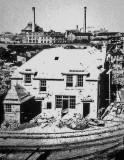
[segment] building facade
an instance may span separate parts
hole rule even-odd
[[[21,32],[22,39],[22,43],[35,44],[57,44],[66,43],[66,39],[64,33],[58,32],[54,32],[56,31],[51,30],[47,32],[43,31],[43,28],[40,28],[40,27],[36,25],[35,28],[35,32],[32,31],[32,23],[28,23],[27,25]]]
[[[35,103],[39,105],[30,106],[43,113],[47,115],[51,115],[59,117],[69,112],[72,113],[80,113],[84,118],[88,115],[93,118],[97,118],[98,100],[98,91],[99,77],[102,71],[98,66],[102,65],[103,67],[105,57],[102,52],[93,48],[89,47],[86,49],[76,49],[72,50],[70,49],[56,48],[44,50],[28,61],[16,70],[11,79],[11,88],[9,92],[13,92],[12,87],[16,88],[18,85],[24,88],[30,95],[34,97]],[[6,113],[7,111],[6,100],[9,99],[10,102],[12,98],[11,96],[10,99],[6,96],[4,101],[5,119],[8,117]],[[14,117],[16,110],[12,111],[10,108],[11,115]],[[21,115],[21,104],[20,107],[20,111],[18,108],[17,112]],[[9,103],[10,107],[13,104]]]
[[[78,30],[67,30],[65,36],[66,34],[67,41],[72,43],[75,42],[75,43],[78,42],[78,43],[83,42],[90,42],[90,40],[91,40],[93,35],[91,34],[93,33],[87,33],[81,32]]]

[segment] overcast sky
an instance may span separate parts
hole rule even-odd
[[[110,30],[111,31],[119,31],[124,32],[124,0],[0,0],[0,32],[7,31],[15,32],[20,33],[21,29],[25,27],[27,23],[32,21],[33,14],[32,13],[32,6],[36,6],[36,23],[42,27],[46,30],[53,29],[57,31],[64,31],[67,29],[75,29],[76,25],[79,25],[80,29],[83,25],[83,9],[84,5],[87,5],[87,24],[88,26],[92,26],[98,29],[104,27]]]

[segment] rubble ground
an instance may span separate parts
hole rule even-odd
[[[82,117],[81,114],[76,113],[72,114],[69,113],[62,117],[63,118],[53,117],[55,116],[47,117],[45,114],[45,117],[42,113],[40,114],[30,121],[31,125],[33,123],[37,124],[36,126],[28,128],[26,128],[20,131],[22,132],[39,133],[48,133],[69,132],[73,132],[75,130],[82,130],[87,129],[91,127],[98,126],[104,126],[102,122],[101,124],[100,121],[91,119],[85,118]]]

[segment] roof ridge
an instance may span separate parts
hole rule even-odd
[[[25,88],[18,84],[15,86],[15,89],[17,93],[18,97],[20,101],[24,98],[28,96],[29,94]]]
[[[5,97],[4,100],[9,99],[13,99],[11,98],[16,99],[20,102],[20,100],[17,93],[15,86],[12,86]]]

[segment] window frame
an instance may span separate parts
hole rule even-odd
[[[31,84],[32,80],[31,79],[31,74],[29,73],[27,74],[25,74],[24,79],[25,84]],[[30,78],[28,77],[25,76],[30,76]]]
[[[58,108],[62,108],[62,96],[60,95],[56,95],[55,98],[55,107]]]
[[[47,109],[52,109],[52,103],[51,102],[47,102]],[[50,106],[48,106],[49,103]]]
[[[41,80],[40,81],[40,92],[46,92],[47,90],[46,81],[47,80],[43,79]]]
[[[76,96],[70,96],[70,109],[75,109],[76,105]]]
[[[10,113],[12,112],[12,106],[10,104],[6,104],[5,107],[5,112]]]
[[[66,87],[73,87],[73,75],[66,75]]]
[[[76,107],[76,96],[72,96],[68,95],[64,96],[66,95],[56,95],[55,98],[55,108],[59,108],[63,109],[63,100],[66,100],[64,99],[68,100],[68,108],[71,109],[75,109]],[[58,101],[58,105],[57,103]]]
[[[83,87],[84,83],[84,76],[82,75],[77,75],[77,85],[75,86],[79,87]]]

